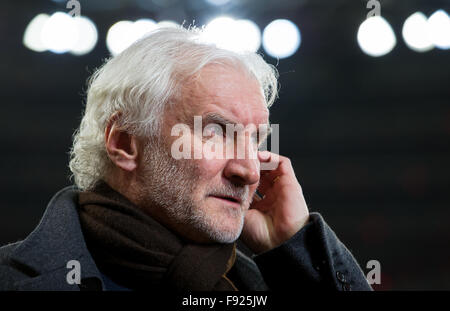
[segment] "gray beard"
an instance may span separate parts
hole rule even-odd
[[[143,162],[142,174],[140,174],[140,183],[142,186],[139,192],[140,201],[146,206],[152,209],[157,208],[168,216],[171,222],[193,229],[203,235],[208,237],[212,242],[225,243],[232,243],[238,239],[243,229],[245,213],[242,208],[238,210],[228,208],[224,208],[224,213],[228,213],[230,217],[240,222],[234,230],[221,229],[221,222],[220,217],[214,217],[214,215],[208,215],[205,210],[200,207],[202,202],[198,202],[194,199],[193,195],[197,186],[201,180],[196,166],[192,160],[176,160],[172,158],[162,143],[155,139],[151,139],[145,147]],[[222,193],[237,194],[246,199],[248,198],[248,186],[237,187],[230,184],[218,187],[213,185],[208,189],[207,193]]]

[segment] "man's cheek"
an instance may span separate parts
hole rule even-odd
[[[214,159],[208,159],[204,158],[200,160],[196,160],[197,164],[197,168],[201,176],[210,180],[211,179],[219,173],[225,165],[226,160]]]

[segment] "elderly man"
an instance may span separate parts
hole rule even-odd
[[[181,28],[156,30],[104,64],[91,78],[84,117],[74,139],[70,164],[76,185],[62,190],[53,197],[38,227],[23,241],[7,245],[0,249],[0,287],[9,290],[134,290],[157,289],[186,290],[273,290],[296,289],[371,290],[356,261],[318,213],[309,213],[301,189],[288,158],[258,149],[266,137],[259,125],[269,125],[269,108],[277,96],[276,70],[255,53],[237,54],[203,42],[201,32]],[[247,130],[227,133],[228,125],[241,125]],[[207,143],[213,141],[214,157],[207,156]],[[181,124],[189,131],[180,136],[174,129]],[[261,170],[261,165],[276,162],[271,170]],[[196,120],[201,120],[201,130],[195,132]],[[244,156],[236,156],[240,146],[244,151]]]

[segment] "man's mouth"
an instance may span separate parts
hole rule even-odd
[[[235,205],[241,205],[242,201],[239,197],[235,196],[221,195],[210,195],[210,197],[212,197],[228,203]]]

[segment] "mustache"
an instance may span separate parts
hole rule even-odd
[[[245,202],[248,197],[249,193],[249,186],[247,185],[239,187],[229,184],[222,186],[214,186],[210,188],[207,195],[221,196],[226,197],[231,197],[238,198],[242,203]]]

